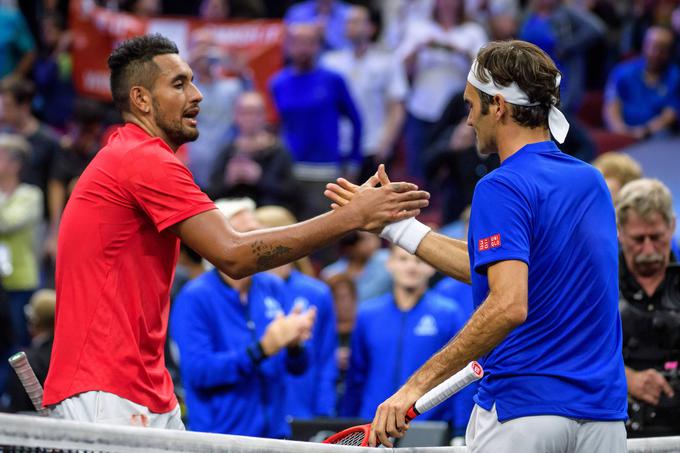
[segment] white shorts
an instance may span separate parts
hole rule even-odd
[[[163,413],[153,413],[148,408],[108,392],[98,391],[89,391],[66,399],[52,407],[51,416],[56,418],[105,424],[121,425],[181,430],[185,429],[178,404],[171,412]]]
[[[511,453],[515,452],[536,453],[625,453],[627,450],[626,429],[623,421],[599,421],[583,420],[551,415],[522,417],[501,423],[498,419],[495,404],[490,412],[475,404],[469,421],[466,433],[466,443],[470,453]]]

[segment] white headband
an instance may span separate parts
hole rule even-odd
[[[516,82],[512,82],[509,86],[501,86],[495,83],[489,71],[484,68],[480,68],[490,82],[483,82],[477,77],[478,63],[475,58],[466,80],[476,88],[485,93],[491,96],[499,94],[503,96],[506,102],[517,105],[526,106],[536,106],[541,104],[537,102],[530,102],[528,95],[518,86]],[[550,131],[555,138],[559,143],[563,143],[569,129],[569,123],[562,112],[555,105],[556,100],[554,98],[549,114],[548,122]],[[556,86],[560,86],[561,76],[558,74],[556,78]]]

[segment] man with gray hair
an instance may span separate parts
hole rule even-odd
[[[645,178],[630,182],[619,193],[616,210],[621,251],[620,266],[620,307],[623,330],[623,350],[630,401],[627,427],[630,436],[663,436],[680,434],[680,428],[677,423],[680,414],[680,380],[677,364],[680,357],[680,266],[671,248],[672,237],[676,221],[672,208],[672,199],[669,189],[658,180]]]

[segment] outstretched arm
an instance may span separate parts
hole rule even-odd
[[[417,215],[423,207],[427,206],[429,195],[410,183],[394,183],[380,188],[366,187],[359,191],[352,202],[343,207],[304,222],[285,227],[260,230],[244,233],[236,232],[222,214],[216,210],[206,211],[170,226],[170,230],[186,244],[226,274],[234,278],[242,278],[251,274],[280,266],[293,261],[337,240],[345,234],[356,229],[381,229],[385,224]]]
[[[448,237],[434,232],[428,232],[414,251],[417,256],[440,271],[462,282],[470,283],[470,274],[469,257],[466,242]],[[377,173],[362,186],[358,186],[341,177],[336,183],[328,184],[325,194],[333,203],[332,208],[337,209],[348,204],[362,187],[372,186],[378,183],[385,185],[391,184],[383,165],[380,165]]]

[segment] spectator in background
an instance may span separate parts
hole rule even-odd
[[[42,41],[38,55],[34,65],[32,75],[37,87],[36,109],[43,120],[50,125],[58,129],[64,130],[71,118],[75,96],[75,90],[73,85],[72,62],[70,51],[72,40],[72,33],[64,28],[63,18],[56,13],[46,13],[42,19]]]
[[[23,16],[18,8],[10,6],[4,3],[0,3],[0,80],[7,79],[26,78],[30,73],[35,57],[35,44],[34,39]]]
[[[40,289],[33,294],[26,308],[26,314],[29,330],[32,338],[30,346],[26,351],[27,358],[40,384],[44,384],[48,372],[54,336],[54,326],[56,303],[56,294],[54,290],[48,289]],[[6,406],[7,412],[35,412],[35,408],[15,373],[12,373],[8,384]]]
[[[306,0],[290,7],[287,11],[284,18],[287,24],[309,23],[314,23],[318,25],[320,29],[324,31],[322,46],[325,49],[342,49],[349,45],[345,32],[345,27],[347,15],[350,7],[344,1],[338,0]]]
[[[627,183],[642,178],[643,174],[639,163],[625,153],[619,152],[608,152],[597,157],[591,164],[602,173],[615,203],[619,192]]]
[[[29,337],[24,312],[24,308],[39,284],[38,265],[34,244],[34,236],[36,228],[42,217],[43,200],[41,191],[38,187],[20,182],[21,168],[30,156],[30,144],[20,135],[0,134],[0,273],[11,312],[12,325],[15,336],[14,344],[16,348],[29,345]]]
[[[330,417],[335,414],[336,395],[335,388],[337,373],[335,354],[337,347],[336,319],[331,291],[327,284],[300,271],[295,264],[291,263],[268,271],[283,279],[289,307],[300,306],[304,311],[313,306],[316,310],[316,318],[311,339],[305,344],[309,352],[310,362],[306,371],[299,375],[286,374],[286,417],[306,419],[322,416]],[[294,216],[284,208],[277,206],[262,206],[254,212],[259,223],[267,228],[287,226],[297,222]]]
[[[408,87],[403,65],[390,53],[381,50],[370,44],[376,33],[377,25],[368,8],[361,6],[354,6],[348,11],[347,18],[346,35],[350,43],[350,48],[324,53],[321,62],[322,66],[339,73],[344,77],[361,115],[363,128],[362,148],[363,162],[359,180],[364,181],[374,174],[379,163],[384,163],[389,159],[400,136],[405,114],[403,102],[406,96]],[[341,142],[347,145],[349,141],[347,126],[340,131],[344,133]]]
[[[621,254],[619,261],[620,306],[623,334],[623,351],[629,395],[634,399],[628,406],[629,410],[628,431],[630,436],[664,436],[680,434],[680,381],[678,377],[678,351],[680,347],[680,320],[677,314],[680,309],[680,267],[677,263],[677,257],[671,250],[672,235],[675,228],[676,218],[673,212],[670,190],[659,181],[651,179],[640,179],[625,185],[618,196],[616,208]]]
[[[517,37],[519,28],[519,7],[516,1],[512,0],[509,1],[503,0],[487,2],[486,20],[485,22],[487,27],[490,40],[494,41],[515,39]]]
[[[350,343],[351,335],[355,325],[357,306],[357,295],[356,286],[351,278],[343,273],[339,273],[329,278],[326,282],[331,289],[332,293],[336,316],[336,326],[338,345],[334,355],[338,372],[335,388],[336,399],[338,403],[344,400],[346,374],[349,367],[349,361],[351,353],[350,348]]]
[[[434,3],[434,0],[393,0],[386,2],[376,2],[381,9],[382,29],[381,41],[386,48],[392,51],[399,47],[404,38],[409,23],[413,21],[427,20],[431,15]]]
[[[628,3],[626,10],[626,17],[624,23],[623,32],[620,41],[620,54],[626,57],[638,54],[643,50],[645,35],[648,29],[656,25],[670,25],[676,0],[634,0],[631,2],[624,2],[624,4]]]
[[[424,21],[414,21],[409,24],[404,40],[396,51],[397,55],[405,64],[412,81],[411,91],[407,99],[406,108],[408,113],[405,130],[408,171],[413,176],[423,177],[423,165],[421,153],[433,142],[432,130],[444,111],[448,101],[454,93],[462,92],[465,87],[467,74],[472,60],[481,46],[487,42],[487,35],[482,26],[466,20],[464,0],[436,0],[431,17]]]
[[[562,75],[560,86],[560,102],[564,113],[576,113],[580,105],[584,93],[585,85],[586,57],[589,50],[596,44],[604,40],[604,26],[598,18],[589,11],[564,4],[563,0],[532,0],[529,12],[521,28],[519,39],[533,43],[547,53],[555,62]],[[570,117],[570,123],[574,123]]]
[[[0,83],[0,128],[9,132],[22,135],[31,145],[31,152],[28,160],[23,166],[21,177],[22,182],[39,187],[43,193],[45,215],[47,215],[48,181],[56,158],[62,151],[58,139],[53,130],[36,118],[30,111],[35,94],[35,85],[26,79],[14,79]]]
[[[258,92],[248,91],[239,95],[234,106],[235,137],[228,145],[220,150],[213,167],[207,192],[212,199],[246,197],[253,199],[257,205],[271,204],[284,206],[295,211],[298,207],[295,178],[293,174],[291,157],[279,139],[266,128],[266,111],[264,98]]]
[[[217,156],[225,143],[233,137],[234,104],[237,98],[249,84],[246,66],[234,55],[230,55],[216,44],[207,29],[195,34],[189,60],[195,76],[194,83],[203,95],[199,121],[201,129],[198,139],[188,144],[189,167],[197,184],[204,189],[208,186]],[[225,71],[235,74],[227,75]]]
[[[605,95],[604,115],[608,128],[613,132],[631,135],[639,139],[668,134],[676,122],[680,104],[680,69],[671,60],[673,45],[673,33],[667,28],[655,26],[649,28],[645,35],[642,57],[634,60],[621,63],[613,70],[608,79]]]
[[[465,323],[463,314],[452,301],[436,293],[427,290],[428,279],[435,273],[434,269],[419,258],[396,246],[392,246],[387,266],[394,282],[392,290],[388,293],[365,302],[359,307],[356,326],[352,335],[350,365],[347,375],[346,393],[341,415],[371,419],[377,406],[399,388],[414,371],[452,338]],[[454,420],[452,399],[418,417],[424,420],[443,420],[449,422],[459,436],[464,432],[468,419]],[[468,415],[472,408],[470,403]]]
[[[285,418],[286,389],[284,376],[289,373],[302,374],[308,366],[309,354],[303,344],[312,331],[315,313],[313,308],[304,312],[297,308],[291,311],[282,281],[277,277],[267,273],[260,273],[237,281],[214,269],[187,284],[175,300],[171,318],[171,334],[180,351],[180,368],[185,388],[189,430],[264,437],[282,438],[289,436],[290,430]],[[219,200],[216,204],[237,231],[245,232],[261,228],[254,215],[255,204],[251,199]]]
[[[291,64],[275,75],[271,83],[270,89],[281,120],[282,134],[294,160],[294,173],[299,183],[304,208],[300,216],[305,219],[326,211],[329,205],[324,196],[325,184],[343,174],[352,180],[357,176],[361,162],[361,147],[362,125],[358,112],[345,83],[340,75],[317,66],[317,58],[320,46],[319,27],[308,24],[297,24],[288,26],[286,48]],[[343,116],[351,122],[353,131],[350,156],[341,156],[339,140],[339,120]]]
[[[46,251],[54,264],[55,260],[58,232],[62,213],[79,177],[93,158],[101,145],[100,141],[102,135],[104,114],[100,105],[95,101],[83,99],[79,99],[75,106],[73,122],[69,127],[69,132],[62,140],[62,147],[54,158],[48,182],[48,205],[50,224],[48,235],[45,244]]]
[[[356,286],[357,296],[359,302],[379,296],[389,291],[392,286],[391,276],[385,267],[389,254],[389,250],[380,248],[381,244],[380,238],[367,232],[360,231],[348,234],[339,241],[341,257],[335,262],[325,267],[321,272],[321,277],[327,281],[335,275],[342,273],[352,278]]]

